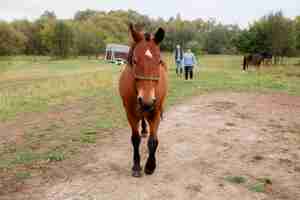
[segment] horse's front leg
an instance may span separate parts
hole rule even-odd
[[[148,141],[148,147],[149,155],[144,170],[146,174],[151,175],[155,171],[156,165],[156,159],[155,155],[158,145],[158,140],[157,131],[159,126],[160,120],[160,113],[157,113],[154,117],[149,120],[150,134]]]
[[[139,122],[136,118],[132,116],[128,116],[129,122],[131,126],[132,130],[131,143],[132,141],[133,149],[133,163],[132,172],[132,176],[137,177],[141,177],[141,172],[140,157],[139,148],[141,140],[141,139],[138,128]]]

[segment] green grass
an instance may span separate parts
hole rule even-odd
[[[16,176],[17,180],[22,181],[31,177],[31,173],[29,172],[25,172],[21,171],[23,172],[17,172],[15,176]]]
[[[11,143],[0,146],[0,170],[6,168],[13,168],[19,165],[28,165],[45,160],[53,162],[64,160],[86,146],[100,142],[104,135],[110,136],[118,129],[128,125],[117,90],[118,79],[120,72],[120,67],[96,60],[90,60],[83,58],[64,60],[52,60],[47,57],[29,57],[23,56],[14,58],[0,58],[0,124],[4,121],[12,121],[19,116],[25,117],[28,113],[41,114],[53,110],[63,110],[70,105],[75,105],[71,108],[79,111],[71,114],[72,123],[59,120],[50,120],[44,124],[33,126],[24,126],[24,141],[20,144]],[[198,78],[193,81],[185,81],[176,77],[173,57],[169,54],[164,54],[165,59],[169,67],[169,90],[167,102],[168,107],[179,102],[184,102],[187,98],[209,92],[217,91],[256,92],[282,92],[294,95],[300,95],[300,67],[291,64],[299,62],[299,59],[295,58],[289,60],[290,65],[267,67],[263,68],[258,72],[254,70],[247,72],[242,72],[241,68],[242,56],[198,56],[201,67]],[[233,181],[238,182],[239,180],[233,177]]]
[[[231,183],[240,184],[242,184],[246,182],[247,180],[245,177],[241,176],[229,176],[225,177],[225,180]]]
[[[87,135],[96,135],[97,134],[97,130],[96,129],[89,128],[81,130],[82,134]]]
[[[45,159],[51,162],[55,162],[62,161],[65,159],[65,156],[63,152],[57,151],[51,151],[53,152],[49,152]]]
[[[75,60],[53,61],[42,59],[36,62],[32,62],[27,59],[23,61],[18,59],[10,61],[10,65],[5,67],[5,71],[1,70],[0,73],[0,120],[8,120],[13,118],[20,113],[46,111],[50,106],[62,104],[75,99],[97,95],[99,89],[112,88],[112,81],[113,69],[110,64],[106,64],[102,61],[81,59]],[[5,61],[0,61],[0,68],[0,69],[4,68],[1,65]]]
[[[249,190],[253,192],[262,193],[267,192],[267,187],[272,185],[272,183],[271,179],[267,178],[261,178],[257,179],[257,182],[252,185],[249,186]]]
[[[249,187],[249,190],[253,192],[262,193],[264,193],[266,191],[265,184],[266,183],[258,183],[254,184],[254,185]]]
[[[15,158],[11,163],[12,164],[20,164],[24,165],[29,164],[36,160],[40,158],[40,155],[37,154],[31,151],[24,151],[16,153]]]
[[[0,101],[0,120],[7,120],[15,118],[19,113],[47,111],[50,106],[62,104],[81,98],[100,96],[102,92],[108,93],[112,91],[117,95],[116,89],[113,85],[116,81],[119,74],[119,67],[96,60],[89,60],[82,58],[74,60],[63,60],[53,61],[46,57],[37,57],[35,62],[31,57],[16,57],[18,58],[8,60],[0,59]],[[262,68],[259,72],[252,70],[248,72],[242,72],[241,67],[242,58],[239,56],[199,56],[200,70],[199,77],[193,81],[184,81],[176,77],[174,66],[169,64],[169,90],[168,103],[172,105],[186,97],[212,91],[258,91],[262,92],[275,91],[286,92],[293,95],[300,95],[300,68],[292,65],[269,67]],[[168,63],[172,63],[172,58],[168,53],[165,56]],[[289,63],[296,63],[298,59],[291,59]],[[110,104],[119,103],[119,101],[114,99]]]
[[[8,169],[20,165],[24,166],[34,164],[32,163],[37,163],[41,161],[56,162],[65,160],[66,156],[64,150],[50,150],[46,152],[40,152],[34,151],[31,149],[24,149],[22,150],[17,151],[19,152],[12,153],[8,156],[2,156],[2,160],[0,162],[0,169]]]
[[[250,192],[264,193],[268,191],[268,186],[269,188],[272,184],[272,181],[268,178],[259,178],[261,179],[257,179],[256,182],[245,185],[244,186],[248,188]],[[247,181],[246,177],[240,176],[228,176],[224,178],[226,181],[234,184],[243,184],[247,182]]]
[[[170,69],[170,83],[169,102],[173,105],[179,99],[183,99],[188,96],[192,96],[196,94],[200,94],[204,92],[219,91],[228,91],[271,92],[285,92],[294,95],[300,95],[300,78],[298,77],[287,76],[287,73],[291,73],[296,74],[300,73],[300,68],[290,65],[285,66],[265,67],[258,72],[252,69],[248,72],[242,72],[241,65],[242,60],[241,57],[235,56],[207,56],[203,57],[199,57],[200,66],[199,79],[192,81],[183,81],[176,78],[174,67]]]
[[[96,143],[96,137],[93,135],[82,135],[80,139],[81,142],[83,143],[87,143],[92,144]]]
[[[80,139],[81,143],[87,143],[92,144],[96,143],[96,138],[97,130],[95,129],[90,128],[86,128],[86,129],[81,130],[81,134]]]

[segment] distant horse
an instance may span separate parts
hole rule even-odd
[[[150,34],[144,34],[135,30],[134,26],[130,23],[129,30],[134,42],[129,52],[128,64],[121,74],[119,84],[119,92],[122,99],[123,103],[132,132],[131,140],[133,147],[133,159],[132,176],[139,177],[142,175],[141,170],[139,148],[141,140],[141,135],[146,137],[147,131],[147,124],[148,122],[150,132],[148,142],[148,147],[149,155],[144,170],[145,173],[150,175],[155,171],[156,163],[155,153],[158,146],[158,137],[157,133],[163,111],[163,107],[167,91],[167,70],[166,66],[162,61],[160,55],[160,50],[159,45],[165,37],[165,32],[161,27],[154,35]],[[140,136],[139,129],[140,123],[142,128],[141,134]]]
[[[254,65],[258,70],[260,67],[260,66],[264,59],[262,55],[260,54],[252,54],[244,56],[243,63],[243,69],[244,71],[248,69],[249,67],[249,65]]]
[[[266,65],[271,65],[272,64],[272,60],[273,56],[272,53],[268,52],[264,52],[260,54],[263,56],[263,64]]]

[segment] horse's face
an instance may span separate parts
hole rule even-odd
[[[163,40],[164,36],[164,31],[160,28],[154,36],[148,35],[146,37],[142,34],[137,32],[131,26],[131,31],[133,38],[135,41],[135,45],[133,49],[132,56],[132,61],[133,69],[135,76],[136,87],[137,95],[137,102],[142,106],[143,111],[148,112],[153,110],[155,105],[156,99],[156,89],[160,76],[160,67],[161,63],[159,43]]]
[[[160,78],[160,51],[157,45],[151,40],[149,41],[143,41],[137,44],[134,51],[133,64],[135,74],[136,84],[136,88],[138,101],[142,107],[144,111],[151,111],[154,107],[156,100],[155,89],[158,83],[158,79]]]

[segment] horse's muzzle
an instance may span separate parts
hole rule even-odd
[[[141,110],[141,111],[146,112],[152,112],[155,108],[156,99],[153,99],[149,102],[144,102],[142,97],[138,97],[138,102],[140,106]]]

